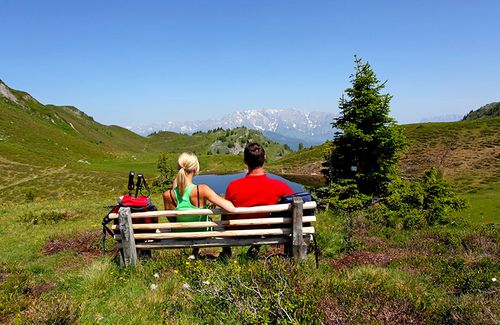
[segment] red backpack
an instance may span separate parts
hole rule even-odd
[[[114,233],[108,228],[107,224],[114,220],[114,224],[118,226],[118,219],[110,219],[109,216],[112,213],[118,213],[121,207],[129,207],[132,212],[136,212],[157,211],[157,207],[151,202],[150,195],[151,193],[145,179],[142,174],[138,174],[137,179],[135,198],[129,194],[134,188],[134,181],[133,183],[134,174],[132,170],[129,174],[129,181],[128,183],[129,195],[120,196],[117,201],[118,205],[111,206],[111,209],[103,219],[102,224],[103,227],[102,232],[102,242],[103,256],[106,252],[105,247],[106,233],[110,234],[110,236],[114,236]],[[146,217],[142,219],[140,223],[158,223],[158,217]],[[142,188],[145,188],[149,192],[147,196],[142,195],[137,198],[137,195],[142,192]],[[150,232],[150,230],[137,230],[134,232],[139,233]]]

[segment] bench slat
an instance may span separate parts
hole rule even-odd
[[[137,240],[162,239],[185,239],[219,237],[262,236],[270,235],[268,236],[276,235],[287,236],[291,234],[291,228],[273,228],[269,229],[236,230],[215,231],[193,232],[181,232],[159,233],[144,233],[134,234],[134,238]],[[303,234],[314,234],[315,230],[314,227],[303,227]],[[121,235],[116,235],[113,237],[117,240],[121,240]]]
[[[172,248],[201,247],[199,248],[208,247],[242,246],[255,245],[268,245],[285,244],[289,242],[288,238],[280,236],[281,237],[273,237],[261,238],[262,237],[232,239],[233,238],[211,238],[192,240],[178,240],[174,239],[162,240],[157,242],[147,243],[139,243],[135,245],[139,249],[149,249]],[[118,246],[120,249],[120,244]]]
[[[201,215],[216,215],[223,214],[227,215],[234,214],[243,214],[266,213],[289,211],[291,210],[291,204],[278,204],[272,205],[253,207],[237,208],[234,213],[228,213],[221,209],[197,209],[181,211],[173,210],[165,210],[142,212],[138,212],[132,213],[132,218],[157,217],[163,217],[161,216],[169,217],[178,216]],[[310,202],[304,202],[303,209],[305,210],[316,209],[316,202],[312,201]],[[119,216],[115,213],[110,213],[109,216],[110,219],[115,219]]]
[[[275,218],[264,218],[248,219],[226,220],[222,221],[200,222],[184,222],[162,223],[137,224],[133,224],[133,230],[158,229],[180,229],[213,227],[226,226],[247,226],[260,225],[283,224],[290,224],[292,219],[293,218],[287,217],[277,217]],[[302,218],[304,223],[309,222],[316,222],[316,216],[306,216]],[[113,225],[112,228],[114,230],[118,229],[117,225]]]

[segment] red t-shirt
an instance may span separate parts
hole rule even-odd
[[[265,174],[262,175],[247,175],[241,179],[233,180],[226,189],[225,198],[233,203],[235,207],[248,207],[262,205],[269,205],[276,204],[281,197],[295,193],[287,184],[282,181],[270,178]],[[261,215],[247,215],[247,217],[260,217]]]

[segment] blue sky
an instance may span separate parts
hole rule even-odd
[[[264,108],[293,108],[309,111],[338,112],[338,99],[349,84],[348,79],[353,70],[354,53],[370,62],[380,80],[388,80],[386,90],[393,95],[392,114],[400,123],[419,122],[422,118],[450,114],[462,114],[490,102],[500,100],[500,27],[498,20],[500,1],[284,1],[277,0],[229,1],[50,1],[24,1],[2,0],[0,7],[0,78],[13,88],[27,91],[44,103],[76,106],[102,123],[129,126],[169,120],[186,120],[219,117],[237,110]]]

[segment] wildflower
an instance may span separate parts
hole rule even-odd
[[[190,260],[195,260],[196,257],[193,255],[189,255],[188,258]]]
[[[210,281],[206,280],[201,282],[206,285],[210,285]]]
[[[154,273],[153,276],[155,279],[159,279],[160,277],[158,273]]]
[[[190,262],[188,261],[187,260],[185,264],[188,266],[190,265]]]
[[[185,283],[182,285],[182,289],[190,289],[191,288],[189,284],[187,283]]]
[[[498,280],[495,278],[490,279],[494,282],[496,282]]]
[[[151,284],[150,287],[151,290],[156,290],[158,287],[159,286],[155,284]]]
[[[180,272],[178,270],[174,270],[174,273],[177,274]]]

